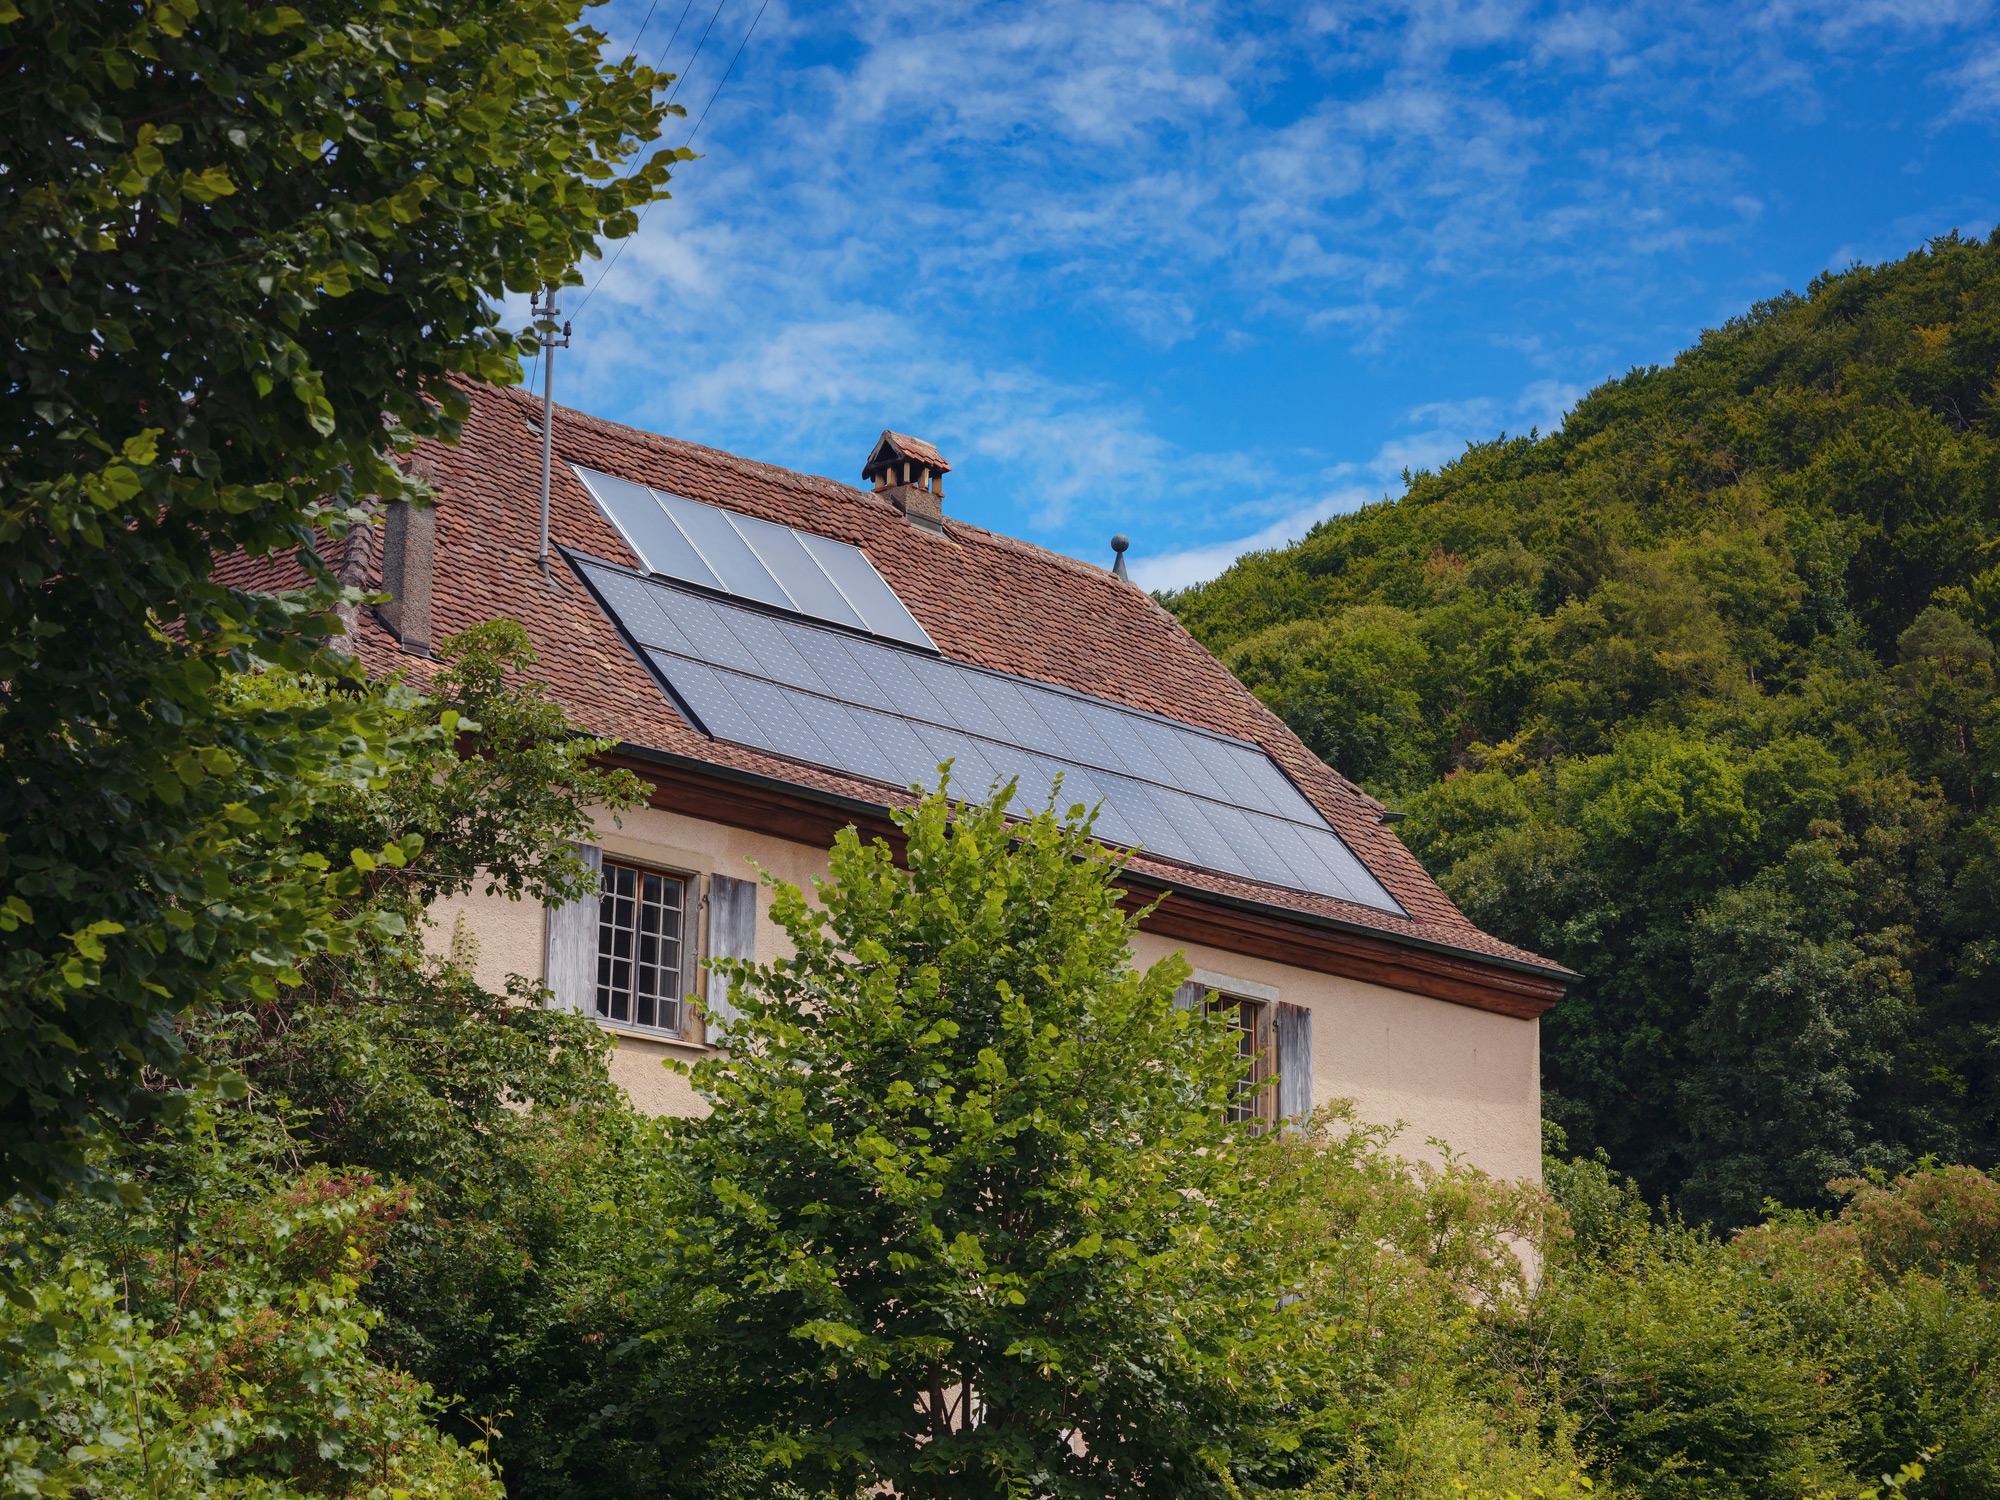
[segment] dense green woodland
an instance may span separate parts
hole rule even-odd
[[[1162,599],[1325,759],[1408,815],[1399,831],[1472,920],[1585,976],[1543,1023],[1547,1111],[1577,1148],[1595,1149],[1695,1217],[1750,1223],[1766,1200],[1822,1205],[1828,1179],[1935,1157],[1990,1166],[2000,1152],[2000,722],[1993,663],[2000,604],[2000,229],[1984,243],[1949,234],[1899,262],[1825,275],[1706,334],[1669,367],[1637,369],[1589,394],[1555,433],[1477,443],[1439,471],[1407,475],[1405,495],[1319,524],[1297,545],[1243,557],[1222,576]]]

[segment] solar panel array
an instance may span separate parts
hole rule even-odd
[[[900,787],[935,784],[937,765],[950,759],[957,787],[976,793],[1016,777],[1024,804],[1042,806],[1061,777],[1061,801],[1100,805],[1095,832],[1107,842],[1271,884],[1331,896],[1401,914],[1395,901],[1260,747],[1071,691],[739,605],[578,557],[576,564],[612,618],[641,649],[706,734]]]
[[[643,570],[934,650],[933,643],[859,548],[574,465],[574,472],[639,559]]]

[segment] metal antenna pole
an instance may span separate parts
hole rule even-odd
[[[555,319],[560,316],[558,287],[549,285],[538,308],[543,325],[542,344],[545,377],[540,500],[540,541],[538,561],[545,578],[550,578],[550,489],[553,425],[553,353],[556,347],[569,347],[569,324],[562,324],[560,340],[556,335]]]

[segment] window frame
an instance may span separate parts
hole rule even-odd
[[[1239,1042],[1239,1056],[1247,1055],[1254,1061],[1249,1075],[1238,1082],[1236,1098],[1224,1107],[1229,1123],[1248,1122],[1265,1129],[1277,1123],[1276,1052],[1275,1016],[1277,1002],[1241,995],[1216,986],[1207,1007],[1211,1014],[1235,1013],[1224,1019],[1230,1030],[1244,1040]],[[1237,1024],[1239,1019],[1248,1017],[1248,1025]]]
[[[589,990],[589,1015],[602,1026],[671,1040],[686,1041],[699,1024],[687,997],[701,958],[695,941],[697,913],[704,899],[700,872],[676,869],[606,851],[602,851],[596,927],[596,963]],[[605,926],[603,902],[619,898],[605,887],[618,871],[629,872],[635,880],[633,924],[630,930],[635,948],[646,935],[642,930],[644,880],[650,877],[675,883],[681,892],[678,919],[670,936],[678,945],[678,961],[671,993],[654,993],[655,1016],[668,1005],[675,1009],[674,1026],[638,1021],[638,956],[636,952],[623,961],[635,967],[624,994],[630,1015],[622,1019],[599,1007],[604,1004]]]

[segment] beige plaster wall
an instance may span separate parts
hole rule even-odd
[[[806,889],[829,871],[829,851],[648,807],[619,815],[598,814],[594,839],[608,855],[692,876],[723,875],[757,880],[757,864]],[[509,976],[543,977],[545,912],[532,900],[517,902],[477,892],[434,905],[425,941],[433,952],[449,953],[458,934],[469,934],[477,949],[472,971],[484,988],[503,991]],[[708,1053],[705,1046],[611,1026],[619,1041],[610,1072],[637,1107],[655,1114],[700,1114],[707,1109],[686,1080],[660,1065],[668,1057],[690,1062]],[[759,961],[791,954],[788,937],[770,919],[770,891],[759,887],[756,946]],[[691,958],[700,960],[705,923],[691,922]],[[699,991],[703,982],[698,971],[689,973],[687,987]]]
[[[1201,981],[1252,998],[1298,1004],[1313,1011],[1314,1103],[1350,1097],[1365,1120],[1404,1126],[1398,1147],[1409,1157],[1432,1155],[1425,1143],[1435,1136],[1479,1168],[1502,1177],[1540,1181],[1539,1024],[1241,954],[1140,934],[1135,941],[1135,961],[1145,966],[1178,949],[1185,952]],[[600,816],[596,838],[608,854],[694,875],[724,874],[753,879],[752,860],[805,888],[828,871],[828,851],[654,809],[624,813],[622,826]],[[448,950],[459,918],[478,943],[475,972],[483,985],[501,990],[508,974],[542,975],[544,913],[538,904],[475,895],[435,907],[429,941],[439,951]],[[612,1027],[619,1039],[611,1073],[638,1107],[654,1113],[690,1114],[706,1109],[685,1080],[660,1066],[667,1057],[691,1061],[705,1054],[705,1047]],[[790,953],[790,944],[769,918],[770,893],[760,888],[756,949],[760,961]],[[703,924],[692,924],[698,945]]]
[[[1299,1004],[1312,1011],[1314,1105],[1349,1097],[1364,1120],[1382,1125],[1404,1124],[1397,1149],[1411,1159],[1436,1156],[1425,1143],[1435,1137],[1476,1167],[1503,1178],[1540,1182],[1541,1161],[1538,1023],[1257,958],[1139,933],[1134,942],[1134,959],[1144,967],[1177,950],[1185,953],[1200,982],[1250,998]]]

